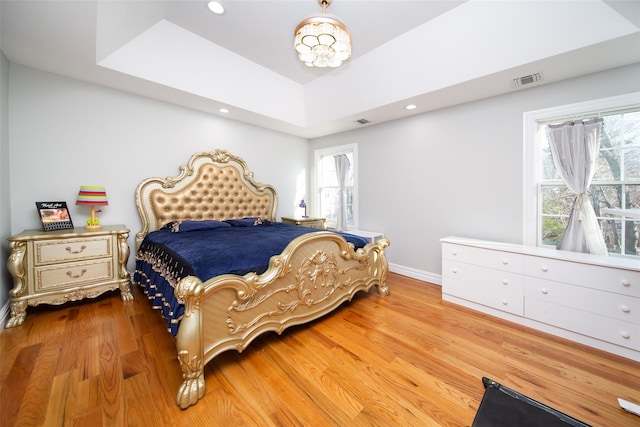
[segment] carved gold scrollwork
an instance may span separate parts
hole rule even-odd
[[[311,306],[325,300],[331,296],[334,292],[338,283],[338,278],[340,274],[337,261],[333,255],[329,255],[324,252],[318,251],[314,255],[303,262],[296,276],[299,297],[307,306]]]
[[[7,267],[13,279],[14,285],[13,289],[9,291],[9,295],[14,298],[22,296],[26,291],[24,257],[26,250],[26,242],[22,241],[10,241],[11,252],[7,263]]]
[[[122,233],[117,235],[118,247],[119,271],[119,275],[121,279],[129,279],[130,275],[129,271],[127,269],[127,264],[130,252],[129,246],[127,242],[128,237],[130,233]]]
[[[72,301],[76,301],[81,300],[90,296],[94,296],[91,293],[85,290],[81,289],[77,290],[75,290],[65,294],[63,298],[62,302]],[[59,303],[62,301],[55,301],[55,303]],[[83,272],[85,271],[87,270],[83,270]],[[99,292],[95,293],[98,294]]]
[[[183,381],[179,388],[176,398],[176,402],[180,408],[185,409],[194,404],[204,396],[205,388],[203,362],[202,358],[197,355],[191,356],[187,350],[178,351],[178,358],[180,362],[183,374]]]
[[[377,242],[377,246],[373,250],[375,257],[374,265],[379,267],[373,272],[374,276],[379,277],[379,281],[377,287],[378,291],[381,296],[387,296],[391,293],[387,284],[386,285],[386,281],[388,274],[388,265],[384,251],[385,248],[390,246],[390,241],[386,238],[382,238]]]
[[[200,310],[201,299],[204,288],[202,282],[197,278],[193,276],[187,276],[179,281],[176,286],[174,293],[184,305],[184,317],[190,317],[195,311]]]
[[[228,163],[230,160],[232,155],[226,150],[220,149],[218,149],[208,153],[209,157],[215,162],[222,163]]]
[[[175,289],[175,294],[184,304],[184,315],[181,321],[179,333],[177,339],[178,356],[183,374],[183,380],[176,398],[177,404],[184,409],[196,403],[205,393],[204,372],[203,368],[204,364],[202,320],[201,306],[204,293],[203,283],[195,276],[187,276],[178,282]]]
[[[10,307],[11,315],[4,328],[11,328],[17,326],[22,325],[24,321],[26,316],[26,312],[27,302],[23,300],[21,301],[15,301],[11,302]]]
[[[310,307],[321,303],[331,297],[340,283],[339,277],[345,273],[338,268],[338,263],[334,255],[322,251],[318,251],[311,256],[304,260],[300,268],[294,277],[296,282],[279,289],[271,289],[261,293],[254,293],[242,302],[234,301],[227,311],[227,324],[230,334],[236,334],[248,330],[263,319],[280,316],[288,312],[293,312],[299,305],[304,304]],[[268,310],[255,317],[249,322],[239,323],[234,320],[234,313],[245,312],[255,308],[282,292],[289,294],[294,291],[297,293],[297,298],[287,302],[277,302],[275,310]],[[277,277],[273,277],[270,281],[262,285],[261,288],[268,288]],[[347,278],[344,285],[349,286],[350,282]]]
[[[180,169],[180,175],[173,177],[170,176],[165,178],[165,180],[162,184],[162,188],[174,188],[176,184],[180,182],[183,179],[188,176],[192,176],[194,172],[193,166],[181,165],[179,169]]]
[[[119,285],[119,288],[121,293],[121,297],[123,301],[131,301],[133,300],[133,296],[131,292],[131,286],[130,282],[124,282]]]
[[[120,280],[125,280],[120,285],[121,297],[123,301],[129,301],[134,300],[130,290],[130,274],[127,268],[127,264],[130,253],[130,249],[127,240],[129,235],[128,231],[117,235],[118,249],[119,273]]]

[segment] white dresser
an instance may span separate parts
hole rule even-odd
[[[640,261],[594,255],[455,237],[442,238],[442,288],[443,300],[455,303],[635,360],[640,362]]]

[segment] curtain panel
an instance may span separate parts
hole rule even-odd
[[[346,231],[346,190],[347,180],[350,164],[347,154],[341,154],[334,156],[335,166],[339,189],[338,194],[338,203],[336,227],[336,231]]]
[[[590,199],[587,193],[595,173],[596,161],[599,155],[601,134],[604,121],[601,117],[582,121],[568,122],[555,125],[548,125],[547,130],[553,161],[560,175],[567,186],[576,196],[571,209],[567,226],[558,244],[556,249],[603,255],[607,255],[607,248]]]

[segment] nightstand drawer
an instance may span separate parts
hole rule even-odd
[[[318,229],[326,229],[325,221],[323,220],[317,220],[315,221],[306,222],[299,225],[303,226]]]
[[[282,222],[287,224],[291,224],[310,228],[321,229],[326,229],[326,218],[313,218],[309,217],[303,218],[281,217]]]
[[[35,287],[36,291],[47,290],[63,287],[70,287],[91,282],[108,281],[114,279],[114,271],[112,258],[107,258],[103,259],[82,262],[63,264],[59,264],[43,267],[37,267],[35,270]]]
[[[112,252],[111,241],[111,235],[93,237],[56,240],[44,240],[34,242],[35,252],[35,265],[39,265],[92,258],[103,257],[110,257]]]

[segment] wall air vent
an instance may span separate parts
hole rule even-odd
[[[521,87],[542,81],[542,74],[540,73],[536,73],[529,75],[520,77],[513,79],[512,86],[512,87],[517,88]]]
[[[369,123],[370,122],[366,119],[362,118],[363,119],[356,120],[356,122],[362,125]]]

